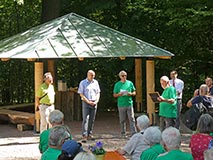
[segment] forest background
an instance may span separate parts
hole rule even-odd
[[[163,74],[169,76],[170,70],[177,70],[180,78],[185,82],[183,101],[184,105],[192,95],[194,90],[198,88],[204,81],[207,76],[213,78],[213,4],[212,0],[138,0],[0,0],[0,40],[15,35],[33,27],[60,16],[73,12],[114,29],[135,37],[171,52],[175,55],[171,60],[154,59],[155,65],[155,87],[157,91],[162,92],[159,81],[160,78]],[[116,109],[116,101],[112,96],[113,87],[115,82],[119,80],[118,74],[120,70],[126,70],[128,74],[128,79],[135,82],[135,73],[134,58],[127,58],[123,61],[118,58],[99,58],[95,59],[86,59],[82,62],[77,59],[56,59],[56,77],[55,81],[62,80],[66,82],[68,87],[78,87],[79,82],[86,77],[86,73],[88,69],[93,69],[96,73],[96,79],[99,81],[101,89],[100,110]],[[34,102],[34,63],[26,60],[14,59],[7,61],[0,61],[0,106],[12,104],[27,103]],[[146,108],[146,83],[145,58],[142,59],[143,85],[143,108]]]

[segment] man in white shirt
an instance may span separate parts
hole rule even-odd
[[[176,88],[177,94],[177,115],[175,127],[178,129],[179,129],[180,125],[180,115],[182,107],[182,96],[184,87],[184,83],[181,79],[177,78],[178,74],[177,71],[173,70],[175,71],[171,71],[170,74],[170,85],[172,85]]]

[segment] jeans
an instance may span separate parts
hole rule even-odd
[[[170,118],[162,117],[161,115],[160,120],[160,130],[162,131],[166,128],[170,127],[170,126],[174,127],[175,126],[176,118]]]
[[[132,106],[128,106],[130,107],[118,107],[119,114],[120,124],[121,130],[121,134],[124,134],[122,135],[126,134],[126,115],[128,116],[130,127],[131,133],[132,135],[136,133],[135,119],[134,116],[134,110]]]
[[[84,136],[88,136],[92,134],[95,118],[97,109],[97,105],[95,106],[91,106],[85,102],[83,100],[82,103],[82,119],[83,117],[82,126],[82,135]]]
[[[44,132],[43,131],[48,129],[48,125],[49,121],[48,122],[50,112],[52,112],[55,108],[55,106],[53,105],[50,106],[42,104],[39,106],[40,120],[40,133]]]

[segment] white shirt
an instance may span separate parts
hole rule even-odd
[[[177,98],[182,99],[182,95],[184,87],[184,82],[180,79],[177,78],[173,80],[172,78],[170,81],[170,85],[174,86],[176,89],[177,93]],[[174,82],[174,85],[173,84]]]

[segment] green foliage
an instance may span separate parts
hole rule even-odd
[[[156,69],[155,67],[156,90],[162,91],[159,82],[159,78],[163,75],[168,75],[171,70],[177,70],[180,78],[184,80],[185,84],[184,95],[184,104],[190,98],[193,92],[199,85],[203,83],[206,76],[213,77],[212,65],[213,53],[213,48],[212,44],[213,40],[213,5],[212,0],[179,0],[181,1],[172,0],[168,1],[150,0],[62,0],[62,4],[61,15],[74,12],[100,23],[128,34],[165,49],[176,55],[170,60],[165,60],[155,59]],[[112,95],[113,84],[118,80],[117,73],[124,68],[128,73],[128,78],[134,82],[134,58],[127,58],[124,62],[117,58],[104,58],[100,59],[86,59],[82,62],[75,59],[63,59],[57,60],[57,79],[61,79],[67,82],[69,87],[77,87],[80,81],[86,77],[86,73],[88,69],[92,69],[96,71],[96,76],[101,86],[101,98],[100,105],[107,107],[114,107],[116,102]],[[0,21],[2,25],[0,27],[0,39],[14,35],[40,23],[41,7],[41,0],[24,0],[24,4],[19,4],[15,1],[2,0],[0,7]],[[28,70],[29,64],[19,64],[20,61],[0,62],[1,70],[0,82],[1,84],[0,91],[7,90],[18,99],[18,94],[29,94],[33,87],[32,80],[33,76],[32,68]],[[18,75],[13,72],[22,74],[29,89],[20,93],[18,88],[15,92],[10,90],[10,87],[12,79],[22,80],[22,77],[18,77]],[[13,68],[16,65],[12,63],[18,63],[17,68],[21,67],[23,71],[19,72]],[[145,89],[145,77],[143,77],[143,94]],[[12,103],[11,100],[6,100],[5,103]],[[29,97],[33,97],[31,94]]]

